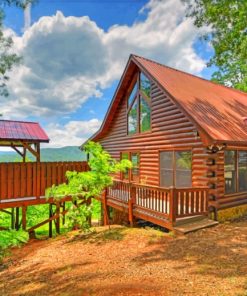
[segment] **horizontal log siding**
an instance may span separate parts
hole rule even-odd
[[[206,162],[206,151],[202,144],[200,138],[195,136],[196,127],[190,121],[179,109],[172,101],[158,86],[153,83],[151,92],[152,100],[152,106],[151,121],[152,131],[130,136],[127,135],[127,117],[126,113],[127,103],[127,98],[123,98],[119,105],[109,130],[107,134],[99,140],[102,145],[114,158],[119,159],[121,151],[140,151],[140,177],[142,181],[149,185],[154,185],[159,186],[159,151],[170,149],[192,149],[193,156],[192,165],[192,174],[193,186],[206,186],[208,181],[206,174],[207,169]]]

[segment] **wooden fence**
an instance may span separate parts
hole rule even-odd
[[[45,195],[46,188],[50,187],[54,184],[57,185],[66,182],[66,176],[65,178],[66,171],[75,171],[80,172],[87,171],[88,167],[87,162],[83,161],[84,162],[44,162],[38,163],[34,162],[22,163],[0,163],[0,201],[4,200],[30,197],[34,197],[38,198]]]

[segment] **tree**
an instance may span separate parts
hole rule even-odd
[[[8,96],[8,92],[6,83],[9,79],[7,73],[12,69],[14,65],[18,64],[21,60],[21,58],[16,54],[11,51],[11,48],[13,44],[12,38],[4,36],[3,30],[4,8],[4,7],[13,5],[22,9],[26,9],[25,8],[29,3],[34,2],[31,0],[1,0],[0,17],[0,96]]]
[[[211,41],[215,53],[208,63],[209,66],[214,65],[219,69],[213,74],[212,80],[245,91],[247,91],[247,0],[196,0],[192,1],[188,0],[181,0],[187,4],[187,16],[194,18],[194,24],[199,28],[206,26],[210,28],[209,32],[203,36],[207,40]]]
[[[122,171],[123,172],[132,167],[130,160],[122,160],[119,162],[113,159],[102,147],[99,143],[89,141],[84,148],[85,153],[89,154],[89,159],[88,163],[90,170],[86,172],[66,172],[68,183],[55,186],[54,185],[46,191],[46,197],[55,197],[55,200],[60,201],[65,196],[71,196],[73,202],[67,215],[69,222],[70,222],[68,226],[80,225],[81,228],[87,228],[86,218],[91,212],[91,207],[84,202],[80,207],[75,206],[74,203],[79,204],[82,199],[87,200],[93,197],[100,196],[103,190],[113,184],[113,178],[112,174]]]

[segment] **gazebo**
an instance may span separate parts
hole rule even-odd
[[[0,120],[0,147],[10,147],[18,153],[22,158],[24,163],[26,160],[26,152],[28,151],[35,157],[37,162],[40,162],[40,143],[49,143],[49,139],[46,133],[42,128],[39,123],[35,122],[16,121],[10,120]]]

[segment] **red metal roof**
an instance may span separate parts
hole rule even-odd
[[[0,120],[0,141],[17,141],[19,140],[31,142],[49,142],[49,138],[45,132],[37,122],[26,122],[20,121],[4,120]]]
[[[247,145],[247,126],[245,118],[247,117],[247,93],[223,86],[179,70],[174,69],[144,58],[139,56],[131,55],[123,75],[102,125],[100,129],[91,139],[95,140],[102,136],[106,133],[114,116],[114,114],[121,99],[119,94],[122,88],[126,86],[128,73],[133,71],[133,64],[136,65],[161,87],[166,92],[170,95],[173,100],[192,121],[197,126],[199,131],[202,131],[211,142],[229,143],[234,144]]]
[[[134,60],[148,72],[173,98],[195,122],[198,125],[216,142],[235,142],[233,143],[243,142],[247,143],[247,126],[245,123],[244,119],[247,115],[247,93],[242,92],[228,87],[223,86],[201,78],[172,68],[165,66],[138,56],[134,56]]]

